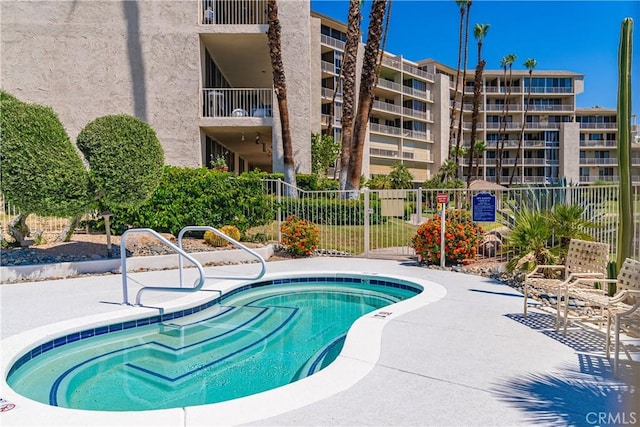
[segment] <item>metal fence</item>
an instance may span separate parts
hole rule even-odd
[[[379,190],[364,189],[354,192],[333,190],[323,191],[306,191],[294,188],[279,180],[263,180],[263,188],[269,205],[268,209],[260,208],[266,215],[260,225],[250,228],[246,234],[247,239],[281,241],[280,228],[289,215],[294,215],[313,222],[320,227],[320,254],[339,256],[353,256],[391,258],[414,256],[411,240],[420,224],[438,213],[437,194],[446,194],[448,198],[447,215],[452,216],[470,210],[473,196],[482,193],[489,193],[496,196],[496,222],[480,223],[485,232],[484,241],[478,252],[479,257],[500,257],[503,262],[506,256],[499,251],[501,239],[513,225],[515,212],[524,206],[543,211],[561,203],[582,205],[584,219],[595,223],[597,227],[586,230],[595,240],[610,243],[612,259],[617,249],[618,215],[618,185],[553,187],[546,186],[491,190],[439,189]],[[29,215],[27,223],[33,231],[41,231],[46,235],[58,234],[68,223],[69,219],[57,218],[45,218]],[[640,186],[635,185],[633,195],[634,212],[635,216],[633,257],[640,260]],[[6,236],[8,221],[18,213],[2,202],[0,229]],[[248,217],[257,217],[247,212]]]

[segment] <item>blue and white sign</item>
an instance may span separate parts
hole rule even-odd
[[[496,222],[496,196],[486,192],[476,194],[472,198],[472,220],[475,222]]]

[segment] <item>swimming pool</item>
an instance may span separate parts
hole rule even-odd
[[[123,411],[183,407],[224,401],[265,391],[302,379],[324,368],[339,355],[348,330],[355,320],[365,314],[421,293],[421,287],[410,282],[362,276],[352,277],[335,277],[302,277],[271,280],[240,287],[214,300],[187,310],[74,332],[39,345],[18,359],[9,372],[7,383],[19,393],[37,401],[56,406],[97,410]],[[385,317],[386,312],[378,312],[375,316]]]

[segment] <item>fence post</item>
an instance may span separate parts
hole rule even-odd
[[[276,189],[277,203],[277,230],[278,242],[281,242],[281,228],[282,216],[281,218],[282,213],[281,209],[282,193],[282,181],[278,178],[276,185],[277,185]]]
[[[369,191],[367,187],[363,190],[364,204],[364,249],[365,257],[369,258],[370,242],[370,217],[371,219],[370,210]]]
[[[421,217],[422,211],[422,187],[419,187],[417,190],[416,205],[417,203],[416,210],[417,210],[416,214],[417,223],[418,225],[422,223],[422,215]]]

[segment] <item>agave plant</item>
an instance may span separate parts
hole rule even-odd
[[[562,203],[555,206],[548,216],[548,220],[552,228],[555,237],[559,239],[560,247],[564,252],[568,247],[570,239],[593,240],[593,236],[585,230],[599,228],[599,225],[590,219],[585,218],[585,207],[581,205],[575,204],[570,205]]]
[[[515,224],[509,233],[503,248],[503,252],[511,255],[506,267],[509,272],[515,269],[530,270],[537,264],[549,264],[554,262],[556,258],[556,251],[551,248],[549,244],[553,235],[553,229],[548,219],[550,214],[546,211],[542,211],[525,206],[514,213],[514,220]]]

